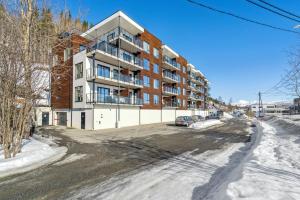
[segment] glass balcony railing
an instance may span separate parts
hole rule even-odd
[[[120,49],[118,54],[118,48],[112,45],[107,43],[106,41],[102,41],[93,45],[92,47],[88,49],[88,52],[95,50],[99,50],[105,53],[107,53],[124,61],[133,65],[138,66],[143,68],[143,60],[140,58],[124,50]]]
[[[168,87],[164,86],[166,87],[163,87],[163,91],[167,93],[176,94],[177,96],[178,92],[177,88]]]
[[[108,43],[109,42],[116,39],[116,38],[120,37],[125,40],[142,49],[143,49],[143,42],[136,36],[130,33],[123,28],[119,27],[118,27],[103,35],[102,38],[107,39]]]
[[[102,78],[114,80],[118,81],[119,80],[126,83],[141,86],[143,85],[143,80],[138,78],[133,77],[128,75],[122,74],[120,72],[120,77],[118,73],[111,73],[111,71],[109,70],[100,70],[100,67],[96,67],[95,72],[95,76],[98,78]],[[87,72],[87,79],[89,79],[93,78],[93,77],[91,69],[88,69]]]
[[[143,104],[143,100],[141,98],[133,97],[129,97],[113,95],[106,95],[97,93],[93,94],[94,93],[88,93],[87,96],[87,103],[100,103],[115,104],[119,104],[136,105],[141,105]]]
[[[180,64],[175,61],[176,60],[169,58],[171,57],[165,56],[163,57],[163,61],[169,64],[178,69],[180,69]]]
[[[175,101],[167,101],[163,103],[163,107],[180,107],[180,103],[179,103]]]
[[[163,74],[164,77],[169,78],[177,82],[180,82],[180,76],[179,76],[168,71],[164,71]]]

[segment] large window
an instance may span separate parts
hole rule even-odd
[[[186,67],[183,66],[182,70],[184,74],[185,72],[186,74]]]
[[[144,75],[143,82],[144,82],[144,86],[149,87],[150,87],[150,78],[148,76]]]
[[[159,50],[157,48],[153,48],[153,54],[155,58],[159,58]]]
[[[158,64],[154,63],[153,66],[153,72],[157,74],[159,74],[159,68]]]
[[[109,88],[99,87],[97,89],[97,102],[104,103],[111,103],[110,89]]]
[[[186,80],[184,77],[182,79],[183,81],[184,86],[186,84]]]
[[[150,69],[150,63],[148,59],[144,59],[144,69],[149,71]]]
[[[79,87],[75,87],[75,102],[82,102],[83,100],[83,86],[77,86]]]
[[[154,99],[153,100],[154,104],[159,104],[159,96],[158,95],[154,95]]]
[[[177,89],[177,94],[180,95],[181,93],[181,88],[179,86]]]
[[[159,88],[160,83],[158,79],[154,79],[154,86],[152,86],[156,89],[160,89]]]
[[[184,100],[182,100],[182,106],[185,107],[186,105],[186,101]]]
[[[144,104],[150,104],[150,97],[149,93],[145,93],[144,92],[143,97]]]
[[[148,43],[144,41],[143,42],[143,47],[145,52],[150,53],[150,47],[149,43]]]
[[[97,76],[101,76],[103,77],[110,78],[110,68],[99,64],[97,66]]]
[[[75,65],[75,79],[78,79],[83,77],[83,63],[82,62]]]
[[[186,90],[187,89],[183,88],[183,95],[186,95]]]

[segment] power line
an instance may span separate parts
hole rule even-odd
[[[263,0],[257,0],[269,6],[281,11],[285,13],[295,17],[300,18],[300,16],[297,15],[283,9],[279,8],[279,7],[269,3]]]
[[[295,19],[286,15],[282,14],[279,12],[273,10],[257,3],[251,0],[245,0],[248,2],[263,9],[267,10],[278,15],[291,20],[296,22],[300,22],[300,20]]]
[[[300,33],[296,31],[290,30],[283,28],[267,24],[254,20],[243,17],[232,13],[220,10],[217,9],[203,4],[202,3],[191,0],[187,0],[188,2],[198,6],[200,6],[210,10],[216,12],[233,17],[245,21],[259,25],[274,29],[297,34],[300,34]]]

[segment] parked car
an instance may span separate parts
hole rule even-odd
[[[188,116],[180,116],[176,118],[175,123],[176,126],[180,125],[183,126],[187,126],[187,127],[193,123],[195,122],[193,121],[192,117]]]
[[[203,117],[199,115],[193,115],[192,118],[194,122],[197,122],[205,120],[204,117]]]

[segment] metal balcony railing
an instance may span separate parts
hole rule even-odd
[[[163,107],[180,107],[180,103],[179,103],[175,101],[168,101],[163,103]]]
[[[143,100],[141,98],[133,97],[128,97],[120,96],[114,95],[116,96],[110,95],[106,95],[97,93],[93,94],[94,93],[88,93],[87,96],[87,103],[101,103],[106,104],[104,103],[111,104],[119,104],[136,105],[141,105],[143,104]]]

